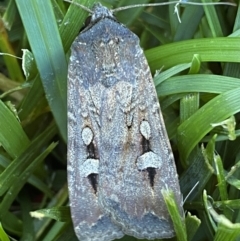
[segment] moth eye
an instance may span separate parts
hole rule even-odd
[[[88,145],[86,146],[90,145],[91,141],[92,143],[93,138],[93,134],[92,130],[88,127],[85,127],[82,132],[82,139],[85,145]]]
[[[85,27],[86,27],[90,24],[91,20],[91,16],[88,16],[85,21]]]
[[[146,122],[144,119],[140,125],[140,131],[143,136],[148,140],[150,139],[151,135],[151,129],[149,124],[147,120]]]
[[[84,30],[84,29],[88,27],[89,24],[90,26],[91,20],[91,16],[88,16],[85,21],[84,24],[84,25],[80,30],[80,32]]]

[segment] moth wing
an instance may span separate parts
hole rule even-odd
[[[105,43],[105,49],[109,50],[108,55],[108,59],[115,59],[118,68],[123,70],[115,75],[116,82],[104,92],[101,98],[101,116],[100,142],[101,148],[100,152],[99,181],[99,201],[104,210],[110,215],[113,222],[122,227],[123,232],[141,239],[169,238],[174,236],[174,229],[161,192],[162,189],[171,189],[174,193],[179,206],[179,209],[182,213],[182,197],[180,191],[176,169],[173,156],[161,113],[156,93],[149,68],[146,60],[140,47],[138,38],[131,32],[121,25],[117,27],[120,36],[116,36],[115,30],[108,26],[107,30],[110,36],[114,36],[113,40]],[[115,42],[115,46],[111,46],[107,43],[113,44],[115,38],[119,40]],[[111,49],[115,49],[113,57]]]
[[[82,43],[79,37],[73,42],[68,73],[68,182],[71,214],[76,234],[81,241],[109,241],[117,238],[121,238],[123,234],[119,227],[112,223],[109,217],[100,209],[98,201],[98,176],[99,160],[98,156],[99,122],[98,116],[93,110],[93,102],[90,95],[89,88],[89,80],[92,74],[87,72],[88,68],[85,67],[92,61],[91,57],[88,53],[89,45]]]

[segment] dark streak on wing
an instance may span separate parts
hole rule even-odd
[[[150,184],[153,189],[154,185],[154,178],[156,174],[156,172],[155,168],[149,167],[145,170],[143,170],[148,172],[148,176]],[[150,146],[150,141],[148,140],[143,136],[142,135],[142,139],[141,143],[143,152],[142,154],[146,153],[150,151],[151,151]]]
[[[88,174],[88,178],[90,183],[94,190],[95,194],[97,194],[98,179],[98,175],[97,173],[93,173],[89,175]],[[96,154],[96,149],[92,141],[87,147],[88,154],[88,158],[95,159],[97,159]]]
[[[94,190],[95,194],[97,193],[98,179],[98,174],[93,173],[89,175],[88,174],[88,178],[90,183]]]

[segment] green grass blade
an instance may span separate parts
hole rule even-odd
[[[23,233],[21,238],[20,241],[23,241],[34,240],[34,225],[33,220],[30,215],[29,213],[32,207],[32,204],[29,196],[27,191],[25,190],[19,193],[19,200],[21,207],[23,223]]]
[[[56,133],[56,127],[53,125],[46,129],[39,137],[35,139],[23,153],[12,162],[11,163],[0,175],[0,196],[1,196],[10,188],[15,184],[13,183],[17,183],[19,178],[25,171],[28,166],[31,165],[33,159],[37,158],[37,157],[42,150],[42,149]]]
[[[158,74],[157,72],[155,76],[154,77],[154,83],[156,88],[164,81],[175,75],[180,73],[185,70],[191,67],[191,63],[186,63],[188,64],[181,64],[173,67]]]
[[[60,207],[55,207],[48,209],[44,209],[38,210],[31,212],[31,216],[37,218],[41,218],[48,217],[52,219],[54,219],[61,222],[66,222],[70,220],[71,220],[70,211],[70,207],[68,206],[62,206]]]
[[[183,63],[187,63],[191,62],[194,55],[198,53],[202,62],[212,61],[225,62],[233,62],[240,63],[240,57],[239,53],[240,49],[240,44],[239,46],[240,38],[215,38],[187,40],[158,47],[145,51],[146,56],[149,64],[152,69],[158,69],[162,67],[167,68]]]
[[[182,214],[179,213],[178,206],[176,203],[174,196],[174,194],[172,191],[166,190],[163,189],[162,192],[164,200],[167,206],[167,208],[169,212],[173,222],[173,224],[176,234],[177,239],[183,241],[187,241],[187,237],[185,223],[182,217]]]
[[[240,225],[239,223],[235,223],[235,224],[230,221],[223,215],[219,215],[213,208],[211,203],[207,200],[207,196],[205,191],[203,197],[204,198],[204,202],[207,214],[216,231],[216,234],[214,238],[214,241],[227,241],[225,240],[232,241],[236,241],[236,238],[240,236]],[[215,225],[214,221],[217,222],[218,225]]]
[[[59,28],[60,36],[61,36],[65,52],[67,52],[69,49],[72,43],[76,37],[79,33],[80,30],[83,25],[88,14],[85,10],[82,9],[78,6],[74,4],[71,4]],[[94,0],[76,0],[75,2],[83,5],[91,9],[91,8],[96,1]]]
[[[7,234],[5,232],[0,222],[0,240],[3,241],[10,241],[10,239],[9,239]]]
[[[214,98],[201,108],[193,115],[179,126],[177,136],[178,134],[179,151],[183,160],[185,160],[193,149],[199,142],[212,128],[211,124],[219,122],[240,111],[240,87],[226,92]]]
[[[172,77],[165,81],[160,84],[162,85],[156,86],[157,93],[159,97],[164,96],[181,93],[196,92],[203,92],[214,93],[219,94],[228,91],[232,89],[237,88],[240,86],[240,79],[238,78],[234,78],[226,76],[217,75],[201,74],[197,74],[193,75],[184,75],[180,76]]]
[[[26,149],[30,142],[27,136],[23,130],[22,127],[17,119],[7,106],[0,100],[0,142],[1,144],[9,155],[14,158],[18,156]]]
[[[15,181],[11,186],[9,190],[4,197],[0,205],[0,215],[1,219],[4,219],[7,213],[7,211],[23,186],[26,182],[30,175],[35,169],[39,164],[39,163],[43,161],[46,156],[52,151],[57,144],[56,143],[52,143],[49,147],[31,162],[25,170],[19,177],[20,178],[13,180]]]
[[[209,6],[203,5],[204,10],[209,26],[211,30],[211,36],[209,37],[220,37],[224,36],[221,28],[221,24],[220,24],[218,16],[216,11],[215,6]],[[202,0],[203,3],[209,3],[213,1],[206,0]]]
[[[66,84],[67,70],[67,64],[61,40],[55,18],[51,3],[51,1],[34,0],[18,0],[16,3],[24,25],[28,38],[41,78],[48,102],[50,106],[61,133],[65,141],[67,135],[66,128],[67,124],[66,115],[67,111],[66,102],[67,97],[66,92],[67,82]]]
[[[202,152],[200,148],[195,153],[194,151],[194,155],[190,154],[189,159],[192,162],[188,163],[188,168],[183,174],[180,179],[180,185],[183,196],[185,199],[188,195],[187,201],[191,201],[193,200],[200,195],[201,195],[203,190],[213,174],[213,172],[212,168],[207,161],[204,160]],[[186,163],[183,163],[183,165],[186,165]],[[194,185],[196,187],[193,189]]]
[[[178,24],[174,38],[174,42],[175,42],[188,39],[193,37],[198,27],[203,15],[203,10],[201,6],[186,6],[184,9],[183,13],[181,15],[181,23]],[[172,16],[176,18],[175,14]],[[187,28],[185,27],[188,26]]]
[[[201,223],[200,219],[197,218],[197,216],[192,216],[188,211],[185,221],[187,230],[187,234],[188,240],[189,241],[193,240],[193,238],[197,231]]]

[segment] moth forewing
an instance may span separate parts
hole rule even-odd
[[[138,38],[131,32],[123,26],[111,20],[111,24],[108,22],[106,27],[102,26],[102,30],[107,28],[110,36],[117,36],[118,42],[112,49],[116,49],[114,53],[118,60],[118,66],[127,66],[124,75],[120,74],[115,78],[120,80],[112,86],[107,88],[101,98],[103,100],[101,120],[100,139],[101,146],[100,153],[99,180],[99,189],[100,205],[111,217],[116,224],[122,227],[124,233],[139,238],[153,239],[158,238],[169,238],[174,236],[174,231],[171,219],[168,213],[161,191],[165,187],[173,190],[179,205],[179,210],[182,210],[182,197],[180,191],[174,160],[168,139],[151,75],[147,62],[140,46]],[[108,42],[105,42],[105,48],[110,49]],[[117,27],[118,35],[114,32]],[[97,34],[94,39],[98,39]],[[114,109],[114,112],[108,111]]]
[[[98,191],[99,143],[99,116],[93,111],[94,105],[90,91],[89,86],[93,73],[88,72],[88,63],[91,53],[87,47],[84,39],[88,32],[82,32],[75,40],[71,48],[71,54],[68,73],[68,181],[71,212],[74,227],[76,234],[81,241],[109,241],[124,236],[119,227],[113,224],[110,219],[100,208],[98,202]]]

